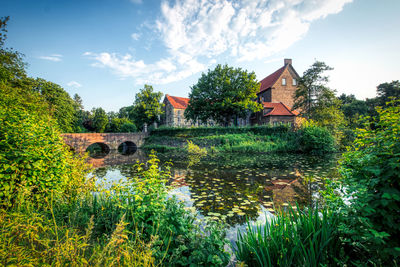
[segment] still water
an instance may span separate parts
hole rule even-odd
[[[333,154],[322,157],[308,156],[297,154],[243,154],[236,153],[216,156],[210,155],[200,158],[196,156],[157,154],[161,161],[161,165],[172,162],[172,172],[170,196],[175,195],[179,200],[183,201],[186,207],[196,211],[199,219],[217,220],[225,221],[229,226],[228,239],[235,240],[237,228],[243,228],[247,218],[254,222],[264,222],[278,210],[284,210],[290,207],[296,207],[296,202],[300,207],[312,204],[318,197],[318,192],[323,186],[323,177],[332,178],[336,177],[338,155]],[[139,150],[132,155],[122,155],[117,152],[112,152],[103,158],[90,160],[96,168],[93,172],[99,179],[108,182],[117,181],[132,176],[135,162],[146,162],[147,155],[143,151]]]

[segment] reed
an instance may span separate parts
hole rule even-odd
[[[340,216],[337,216],[327,209],[323,209],[319,213],[318,208],[310,208],[307,210],[297,212],[290,207],[287,213],[280,213],[264,225],[251,226],[248,221],[248,226],[245,232],[238,231],[238,238],[236,245],[235,254],[238,260],[245,263],[249,266],[326,266],[337,265],[336,262],[340,255],[340,248],[339,237],[337,229],[340,221]]]

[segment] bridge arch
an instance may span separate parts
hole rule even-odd
[[[106,156],[110,153],[111,150],[109,146],[105,143],[100,142],[96,142],[91,144],[86,148],[86,152],[88,152],[90,157],[95,158],[102,158]]]
[[[134,154],[137,150],[137,146],[134,142],[130,141],[123,141],[118,147],[118,152],[123,155],[130,155]]]

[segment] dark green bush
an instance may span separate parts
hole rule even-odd
[[[121,127],[121,130],[119,131],[124,132],[135,132],[137,131],[137,127],[135,126],[136,125],[130,122],[126,122],[128,123],[124,123]]]
[[[322,155],[326,153],[335,152],[335,142],[334,138],[330,132],[326,128],[313,125],[308,125],[299,130],[299,150],[303,152],[318,155]]]

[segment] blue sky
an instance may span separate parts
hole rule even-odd
[[[72,95],[77,92],[82,98],[86,109],[100,106],[109,111],[117,111],[120,107],[133,104],[135,95],[145,83],[150,84],[157,90],[167,94],[186,97],[201,74],[219,63],[254,71],[260,80],[283,65],[283,58],[292,58],[294,67],[300,75],[317,59],[331,66],[329,86],[341,93],[354,94],[361,99],[375,97],[377,84],[400,79],[400,55],[398,48],[400,41],[400,19],[398,15],[400,1],[396,0],[236,0],[172,0],[168,1],[138,0],[35,0],[2,0],[1,16],[10,16],[6,46],[25,54],[25,60],[29,63],[28,74],[33,77],[41,77],[61,85]]]

